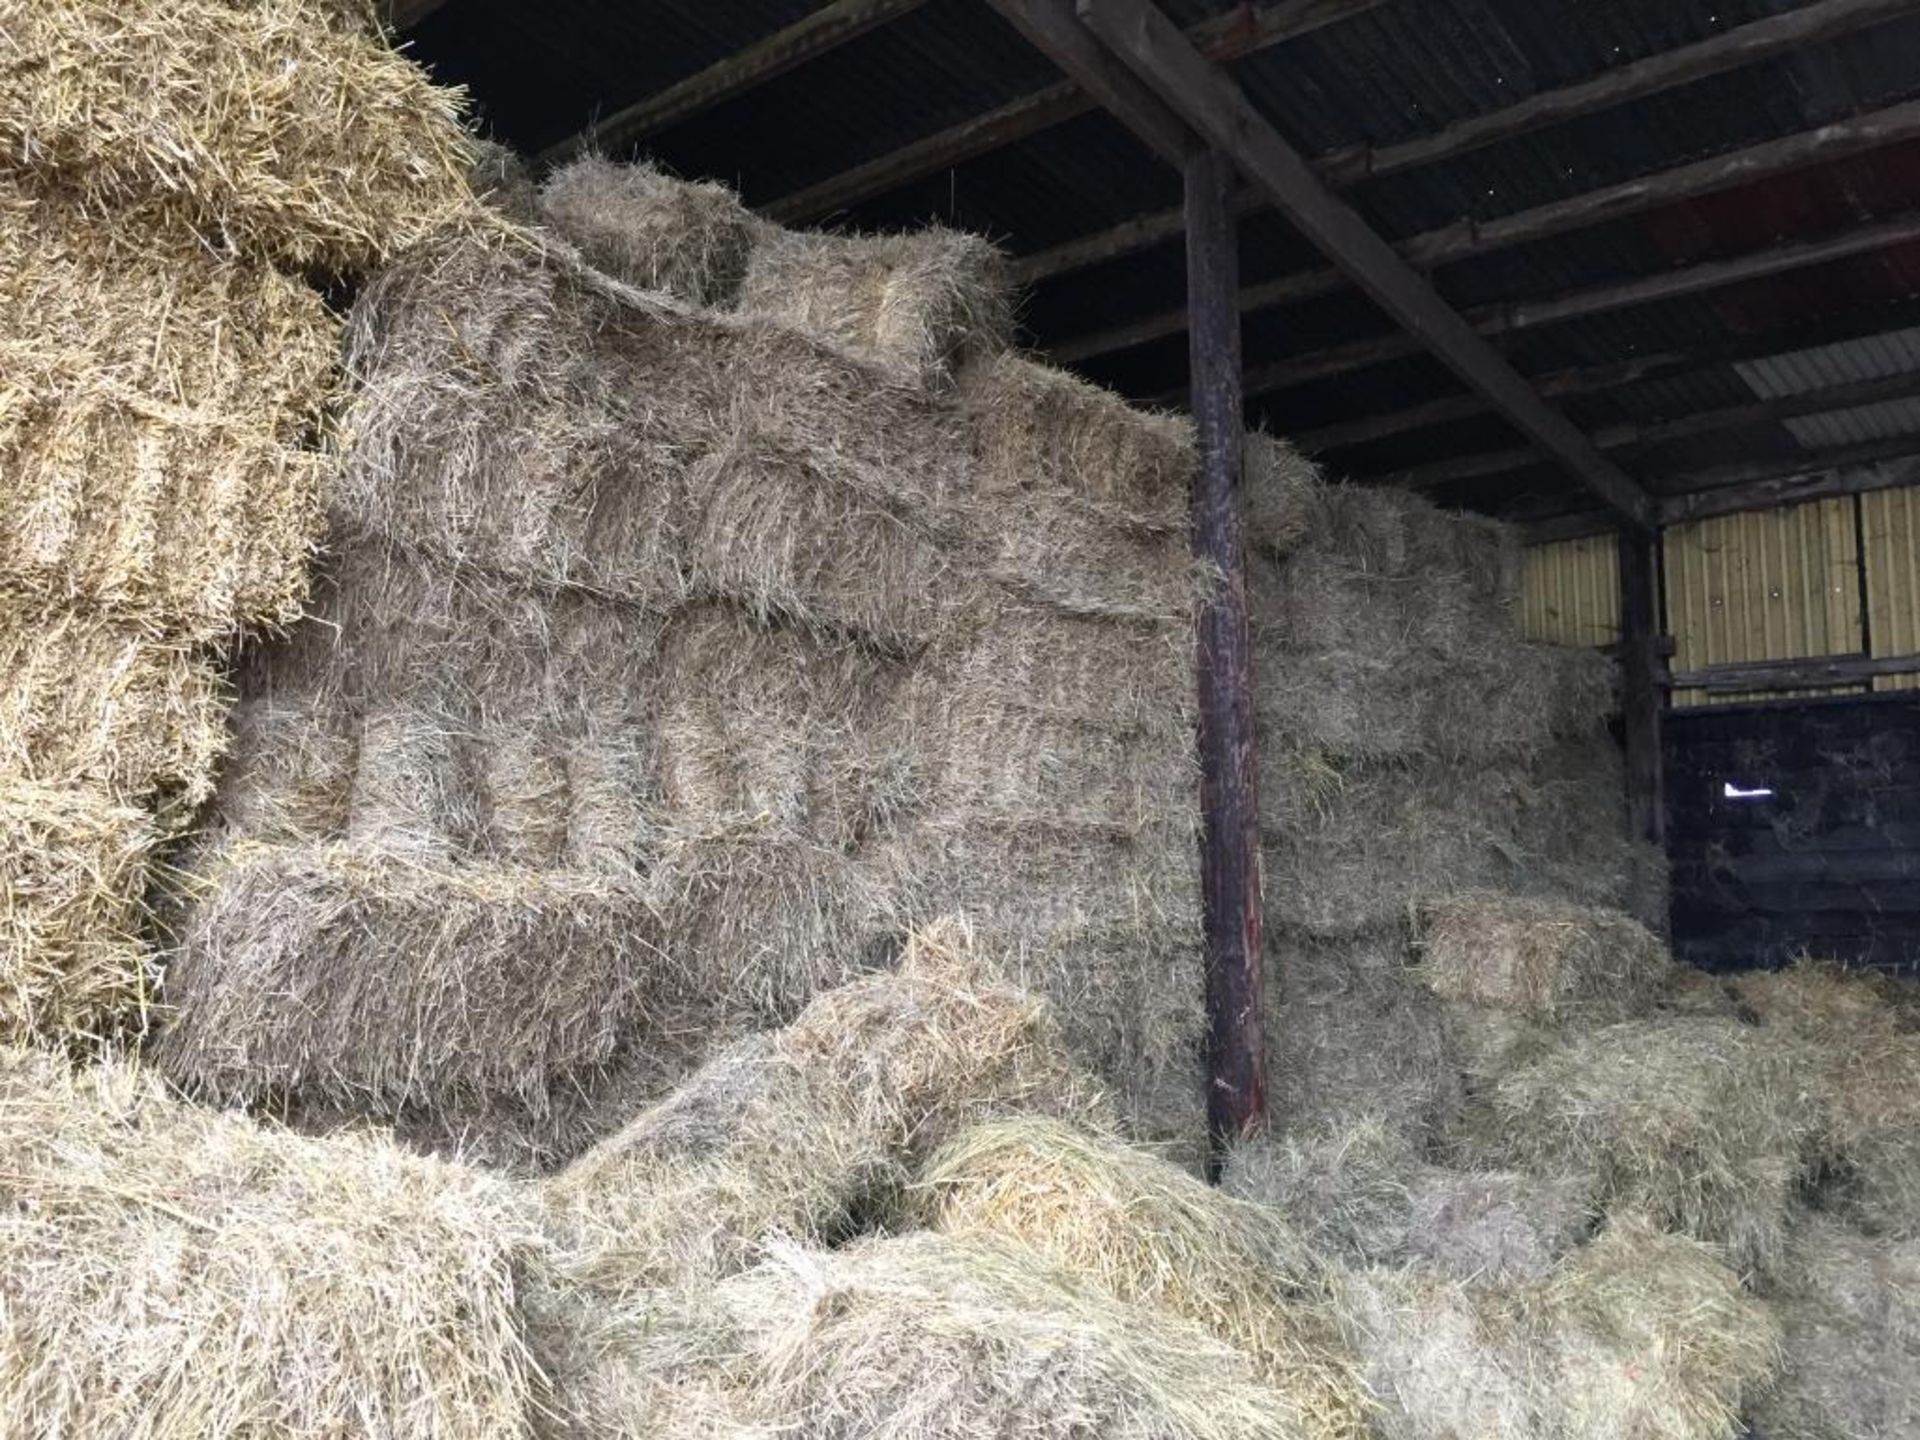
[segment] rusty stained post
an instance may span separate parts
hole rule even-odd
[[[1216,1179],[1226,1145],[1260,1125],[1265,1112],[1265,1075],[1261,868],[1251,662],[1247,609],[1242,481],[1243,418],[1234,166],[1223,154],[1208,151],[1190,160],[1184,169],[1192,406],[1199,452],[1191,503],[1193,545],[1197,558],[1217,570],[1221,581],[1197,616],[1197,665],[1208,1030],[1209,1169]]]

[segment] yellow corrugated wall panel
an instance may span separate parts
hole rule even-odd
[[[1533,546],[1527,550],[1523,589],[1523,632],[1528,640],[1596,647],[1615,643],[1619,636],[1618,544],[1610,534]]]
[[[1867,630],[1873,656],[1920,654],[1920,487],[1871,492],[1861,497],[1861,527],[1865,544],[1865,587],[1867,598]],[[1920,689],[1920,675],[1876,677],[1876,690]]]
[[[1664,538],[1664,572],[1668,624],[1675,642],[1674,669],[1685,670],[1726,663],[1860,652],[1863,647],[1858,548],[1852,497],[1839,497],[1776,509],[1712,518],[1669,527]],[[1706,703],[1703,692],[1675,691],[1675,705]]]

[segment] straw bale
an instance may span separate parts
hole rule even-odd
[[[1256,431],[1247,433],[1243,454],[1243,490],[1245,498],[1247,541],[1252,550],[1265,558],[1286,558],[1312,536],[1319,495],[1325,484],[1318,466],[1284,439]]]
[[[989,502],[1034,491],[1081,498],[1169,529],[1184,526],[1194,462],[1192,422],[1183,415],[1135,408],[1114,394],[1075,375],[1011,353],[978,356],[959,373],[959,398],[967,421],[978,487]]]
[[[667,292],[696,305],[724,307],[735,298],[746,270],[752,238],[751,217],[734,192],[717,183],[680,181],[650,163],[620,164],[590,153],[568,162],[549,174],[539,189],[540,218],[579,249],[588,262],[629,285]]]
[[[1325,1122],[1315,1125],[1275,1112],[1284,1130],[1241,1140],[1230,1149],[1220,1182],[1224,1192],[1271,1210],[1300,1232],[1313,1252],[1330,1263],[1368,1264],[1405,1258],[1409,1239],[1410,1188],[1422,1169],[1418,1148],[1390,1116],[1364,1115],[1348,1124]]]
[[[313,291],[264,267],[220,261],[190,237],[131,236],[62,196],[30,197],[0,175],[0,436],[0,568],[9,584],[164,622],[171,627],[213,637],[244,621],[290,619],[305,592],[304,570],[318,529],[319,459],[303,448],[331,393],[337,326]]]
[[[1788,1277],[1770,1302],[1784,1329],[1785,1363],[1777,1384],[1752,1406],[1751,1417],[1766,1440],[1868,1440],[1914,1434],[1920,1427],[1920,1244],[1870,1239],[1823,1218],[1809,1216],[1795,1233]]]
[[[550,1226],[565,1248],[564,1270],[574,1285],[613,1294],[729,1274],[748,1263],[762,1237],[774,1231],[825,1239],[906,1181],[917,1159],[969,1122],[1012,1108],[1101,1117],[1097,1096],[1062,1051],[1045,1004],[1006,986],[958,928],[942,925],[911,937],[897,973],[870,975],[818,996],[786,1029],[753,1035],[715,1057],[662,1102],[544,1184]]]
[[[516,152],[503,144],[477,138],[473,143],[475,157],[469,175],[471,189],[480,201],[516,224],[536,227],[542,220],[539,193],[530,165]]]
[[[470,218],[476,209],[467,177],[473,159],[460,92],[441,88],[332,0],[280,0],[272,5],[235,5],[217,0],[9,0],[0,13],[13,61],[0,78],[0,146],[15,167],[72,187],[99,209],[139,208],[222,245],[295,268],[360,269],[374,265],[451,220]]]
[[[1254,1359],[1265,1382],[1288,1396],[1317,1436],[1364,1435],[1370,1403],[1342,1357],[1322,1297],[1321,1267],[1302,1236],[1280,1212],[1223,1194],[1158,1156],[1050,1120],[1023,1118],[989,1123],[964,1132],[930,1159],[917,1184],[915,1205],[931,1229],[966,1240],[1012,1241],[1031,1249],[1046,1266],[1121,1300],[1155,1307],[1190,1320]]]
[[[1572,1255],[1540,1282],[1471,1285],[1423,1266],[1356,1273],[1346,1293],[1349,1329],[1370,1382],[1387,1407],[1379,1429],[1390,1440],[1464,1440],[1491,1435],[1579,1440],[1625,1440],[1654,1435],[1680,1440],[1730,1440],[1738,1433],[1741,1404],[1768,1381],[1778,1361],[1778,1330],[1762,1306],[1742,1293],[1737,1278],[1702,1245],[1624,1221]]]
[[[11,1044],[34,1039],[56,1043],[109,1038],[143,1026],[155,978],[153,957],[145,939],[146,893],[157,843],[150,815],[92,788],[40,784],[0,771],[0,892],[7,900],[0,912],[0,1042]]]
[[[1565,1034],[1561,1025],[1511,1008],[1450,1000],[1442,1003],[1442,1021],[1447,1041],[1464,1075],[1470,1092],[1477,1096],[1504,1077],[1556,1048]]]
[[[1496,1146],[1525,1167],[1598,1172],[1601,1206],[1610,1214],[1625,1207],[1644,1212],[1666,1227],[1723,1245],[1740,1270],[1766,1276],[1779,1267],[1790,1203],[1813,1158],[1820,1135],[1819,1109],[1806,1086],[1803,1048],[1732,1021],[1669,1016],[1608,1026],[1582,1034],[1500,1080],[1491,1095]]]
[[[1414,920],[1420,977],[1443,998],[1510,1010],[1545,1021],[1625,1019],[1648,1011],[1671,963],[1664,943],[1633,918],[1620,912],[1495,892],[1469,891],[1420,902]]]
[[[88,782],[107,784],[130,799],[165,799],[190,809],[212,793],[215,764],[225,747],[223,680],[211,660],[183,641],[155,636],[87,609],[56,608],[0,595],[0,753],[0,766],[47,783]]]
[[[787,230],[763,223],[756,226],[739,295],[739,308],[803,331],[874,365],[903,384],[927,385],[943,382],[971,355],[1004,350],[1013,328],[1013,302],[1003,254],[983,237],[934,226],[907,234],[858,236]]]
[[[250,1101],[300,1091],[375,1110],[503,1094],[538,1106],[551,1087],[608,1061],[624,1034],[643,1021],[652,993],[674,984],[657,948],[658,925],[648,904],[630,888],[570,872],[544,872],[481,864],[435,865],[429,857],[337,846],[281,847],[241,841],[209,864],[163,990],[170,1017],[153,1053],[168,1077],[211,1096]]]
[[[1737,1014],[1737,1005],[1725,978],[1702,970],[1689,963],[1677,962],[1669,967],[1666,978],[1655,1000],[1656,1012],[1699,1017],[1735,1018]]]
[[[1463,1171],[1424,1166],[1409,1187],[1410,1209],[1407,1242],[1408,1257],[1464,1279],[1505,1276],[1527,1279],[1543,1277],[1557,1259],[1583,1240],[1590,1225],[1591,1177],[1567,1174],[1541,1176],[1509,1171]]]
[[[499,1185],[413,1156],[374,1136],[315,1141],[179,1102],[128,1062],[108,1061],[76,1074],[40,1055],[0,1052],[0,1150],[5,1150],[0,1212],[0,1403],[10,1434],[73,1436],[335,1437],[343,1434],[513,1440],[528,1434],[533,1375],[515,1308],[516,1267],[539,1240]]]
[[[729,1381],[749,1419],[791,1425],[808,1434],[872,1436],[877,1440],[987,1434],[1049,1440],[1093,1434],[1124,1440],[1223,1440],[1227,1437],[1326,1434],[1284,1392],[1261,1384],[1252,1361],[1191,1322],[1152,1308],[1127,1304],[1043,1268],[1023,1249],[921,1234],[864,1240],[831,1252],[778,1243],[762,1266],[721,1286],[717,1298],[737,1329],[740,1352]]]
[[[213,818],[228,834],[268,843],[319,842],[344,838],[352,793],[359,734],[330,708],[268,694],[241,697],[230,713],[232,736],[227,764],[222,769],[212,811]]]

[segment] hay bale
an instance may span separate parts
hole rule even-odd
[[[12,167],[75,190],[95,210],[131,209],[295,269],[357,270],[372,266],[448,222],[472,217],[475,203],[467,178],[473,158],[460,91],[442,89],[332,0],[283,0],[271,5],[234,5],[215,0],[11,0],[0,12],[12,59],[0,81],[0,147]]]
[[[1265,1382],[1288,1397],[1316,1435],[1362,1435],[1371,1405],[1343,1360],[1321,1304],[1321,1267],[1301,1234],[1277,1211],[1225,1195],[1149,1152],[1081,1132],[1055,1121],[1024,1118],[993,1122],[965,1131],[934,1155],[918,1179],[912,1204],[929,1228],[960,1239],[1015,1243],[1031,1250],[1044,1265],[1118,1299],[1157,1308],[1193,1321],[1254,1359]]]
[[[657,948],[658,923],[643,898],[627,887],[568,872],[540,872],[477,864],[436,864],[428,857],[343,846],[280,847],[241,841],[209,863],[164,986],[169,1019],[152,1052],[168,1078],[210,1096],[249,1102],[300,1091],[372,1112],[507,1096],[538,1107],[551,1088],[607,1062],[624,1036],[643,1023],[651,997],[675,983]]]
[[[126,233],[61,196],[32,197],[0,174],[0,409],[0,564],[10,583],[211,638],[243,622],[289,620],[305,593],[305,569],[318,527],[319,461],[303,447],[331,393],[338,327],[313,291],[264,267],[220,261],[192,235]]]
[[[232,736],[227,764],[223,767],[212,808],[213,821],[229,836],[282,845],[344,839],[355,770],[358,733],[331,708],[267,693],[238,699],[229,715]]]
[[[1491,1093],[1496,1149],[1526,1167],[1598,1173],[1600,1206],[1610,1214],[1625,1208],[1643,1212],[1668,1228],[1723,1245],[1740,1270],[1766,1276],[1780,1265],[1790,1202],[1814,1156],[1822,1118],[1805,1082],[1806,1066],[1802,1047],[1728,1020],[1662,1017],[1604,1027],[1581,1035],[1501,1079]]]
[[[1779,1380],[1751,1409],[1757,1432],[1772,1440],[1862,1440],[1911,1434],[1920,1426],[1920,1385],[1915,1379],[1920,1358],[1920,1244],[1869,1239],[1831,1221],[1809,1215],[1795,1233],[1787,1278],[1769,1302],[1783,1328],[1785,1361]]]
[[[1004,350],[1013,328],[1013,303],[1002,253],[983,237],[937,227],[896,235],[846,236],[757,225],[739,296],[739,308],[795,328],[874,365],[899,384],[925,385],[942,383],[969,355]]]
[[[212,662],[190,645],[102,617],[96,611],[31,603],[0,594],[0,751],[0,767],[48,783],[98,783],[130,799],[157,802],[189,811],[212,793],[215,766],[226,745],[224,684]]]
[[[539,211],[546,223],[579,248],[588,262],[631,286],[668,293],[696,305],[724,307],[735,298],[745,274],[752,237],[750,215],[732,191],[716,183],[680,181],[650,163],[619,164],[597,155],[583,155],[551,171],[539,189]]]
[[[1688,1440],[1729,1440],[1738,1433],[1742,1399],[1763,1387],[1778,1362],[1778,1331],[1760,1303],[1743,1295],[1736,1277],[1705,1246],[1623,1222],[1570,1257],[1542,1281],[1472,1286],[1424,1267],[1355,1273],[1346,1292],[1348,1327],[1370,1383],[1387,1406],[1379,1427],[1392,1440],[1461,1440],[1488,1435],[1616,1440],[1652,1435]]]
[[[1549,1022],[1577,1019],[1603,1022],[1628,1018],[1648,1011],[1671,963],[1664,943],[1635,920],[1621,912],[1493,892],[1467,892],[1421,902],[1414,915],[1415,943],[1421,958],[1416,972],[1442,998],[1508,1010]]]
[[[1655,998],[1656,1012],[1699,1017],[1733,1018],[1737,1017],[1737,1004],[1724,978],[1683,962],[1675,962],[1668,970],[1666,978]]]
[[[1217,1437],[1326,1434],[1283,1393],[1259,1382],[1253,1363],[1194,1324],[1154,1309],[1126,1304],[1035,1266],[1031,1252],[928,1235],[866,1240],[832,1252],[779,1244],[764,1265],[721,1286],[716,1297],[735,1328],[740,1358],[727,1380],[747,1418],[800,1427],[808,1433],[889,1437],[893,1440],[953,1434],[1098,1435],[1138,1440],[1212,1440]]]
[[[313,1141],[176,1101],[129,1063],[109,1061],[77,1074],[39,1055],[0,1051],[0,1297],[8,1317],[0,1352],[0,1399],[15,1434],[90,1436],[156,1435],[321,1437],[354,1434],[514,1440],[527,1434],[533,1375],[515,1310],[516,1268],[538,1239],[498,1184],[406,1154],[372,1135]]]
[[[988,503],[1037,491],[1079,498],[1168,529],[1184,527],[1190,478],[1195,465],[1191,422],[1186,416],[1134,408],[1119,397],[1072,374],[1011,353],[978,356],[960,372],[958,401],[966,418],[977,484]]]
[[[1548,1273],[1555,1261],[1584,1239],[1591,1223],[1591,1178],[1577,1175],[1535,1175],[1509,1171],[1461,1171],[1429,1166],[1421,1169],[1411,1183],[1407,1248],[1409,1258],[1466,1280],[1484,1277],[1540,1278]]]
[[[13,1044],[36,1039],[56,1044],[98,1041],[143,1029],[155,981],[155,959],[145,937],[146,893],[157,843],[151,816],[96,789],[41,784],[0,771],[0,893],[8,897],[0,912],[0,1043]]]
[[[516,224],[536,227],[542,220],[538,188],[531,167],[518,153],[505,145],[477,138],[473,143],[475,157],[469,173],[470,186],[478,200]]]
[[[904,1183],[916,1159],[968,1122],[1014,1107],[1100,1117],[1097,1099],[1061,1050],[1046,1005],[1005,986],[962,932],[944,926],[912,937],[897,974],[872,975],[821,995],[787,1028],[750,1037],[711,1060],[668,1098],[543,1185],[550,1226],[566,1250],[563,1269],[573,1285],[615,1295],[688,1280],[711,1279],[740,1269],[769,1232],[825,1238]]]
[[[1243,491],[1245,499],[1248,546],[1268,558],[1284,558],[1310,539],[1314,532],[1319,495],[1325,484],[1318,466],[1284,439],[1259,432],[1248,432],[1243,451]]]

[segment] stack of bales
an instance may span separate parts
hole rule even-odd
[[[549,231],[535,237],[449,233],[418,246],[361,293],[346,340],[353,392],[329,484],[330,541],[313,620],[243,664],[234,753],[167,1000],[177,1012],[156,1053],[174,1078],[222,1099],[396,1118],[427,1140],[534,1167],[565,1158],[726,1041],[790,1019],[816,991],[887,960],[916,919],[962,911],[1024,980],[1057,1002],[1081,1051],[1173,1127],[1192,1106],[1199,1001],[1190,682],[1191,569],[1183,525],[1188,429],[1003,352],[1010,303],[991,247],[952,233],[866,238],[789,234],[752,219],[727,190],[589,158],[552,175],[539,196]]]
[[[157,852],[209,795],[224,739],[225,688],[214,657],[245,626],[282,624],[298,613],[318,524],[316,433],[333,386],[338,326],[305,274],[351,275],[460,209],[465,158],[456,100],[392,54],[367,16],[318,0],[253,5],[37,0],[0,5],[8,56],[0,81],[0,586],[0,873],[10,900],[0,930],[0,1039],[93,1040],[140,1027],[152,982],[144,906]]]

